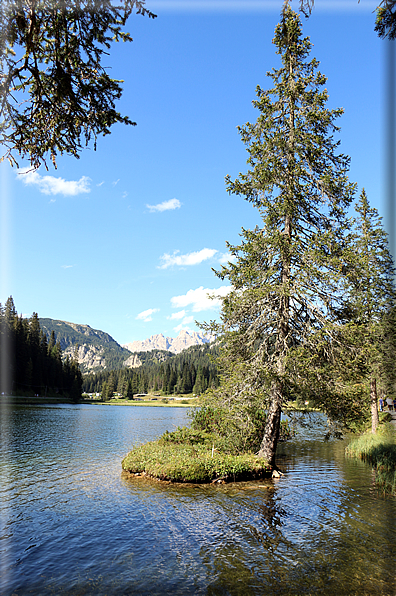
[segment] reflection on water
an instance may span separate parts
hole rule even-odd
[[[134,443],[146,441],[187,422],[186,409],[92,406],[14,407],[1,420],[2,451],[1,478],[2,527],[0,545],[0,592],[6,596],[30,594],[94,595],[165,594],[291,594],[373,594],[396,595],[394,563],[396,552],[396,500],[379,496],[374,486],[370,467],[359,461],[344,458],[345,441],[323,443],[321,428],[305,430],[291,442],[280,445],[279,461],[287,474],[280,479],[215,486],[167,484],[129,477],[121,473],[120,461]]]

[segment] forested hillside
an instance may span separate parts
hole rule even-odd
[[[77,401],[81,396],[82,376],[76,358],[67,356],[63,361],[61,343],[57,340],[53,331],[47,339],[47,334],[40,326],[38,315],[35,313],[28,319],[18,316],[12,297],[8,297],[4,308],[0,303],[0,360],[2,364],[0,375],[0,385],[1,393],[49,396],[65,396]]]
[[[83,373],[94,372],[104,369],[108,370],[121,368],[131,355],[130,351],[120,346],[109,334],[99,330],[93,329],[88,325],[84,325],[46,318],[39,319],[41,328],[46,332],[49,338],[53,330],[65,356],[73,356],[77,347],[76,357]]]
[[[168,352],[156,352],[137,353],[138,358],[143,360],[143,364],[139,368],[105,371],[95,374],[89,374],[84,377],[83,386],[83,391],[87,393],[102,393],[105,399],[112,396],[114,391],[132,399],[134,394],[160,391],[166,395],[176,392],[182,394],[193,392],[199,394],[203,392],[209,387],[217,387],[219,382],[217,369],[213,359],[217,354],[218,348],[212,344],[201,346],[193,346],[177,355],[172,355]],[[166,354],[170,356],[164,361],[158,359]]]

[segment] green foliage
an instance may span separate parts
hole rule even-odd
[[[348,298],[343,312],[339,312],[341,320],[347,321],[342,332],[348,340],[348,358],[353,353],[359,365],[355,375],[366,385],[367,396],[364,401],[370,396],[373,432],[378,424],[378,405],[377,386],[383,394],[394,394],[395,375],[394,356],[396,345],[396,327],[394,317],[396,296],[394,285],[395,268],[389,249],[387,236],[377,211],[369,205],[366,193],[363,189],[355,206],[356,215],[351,221],[351,230],[347,235],[348,251],[348,265],[345,271],[345,292]],[[348,370],[345,366],[342,377]]]
[[[247,454],[235,456],[214,451],[205,444],[185,442],[181,443],[162,438],[159,440],[136,447],[122,460],[122,468],[130,473],[139,474],[143,473],[148,476],[164,480],[175,482],[208,483],[218,479],[232,481],[269,476],[272,469],[262,460],[251,454]]]
[[[356,215],[351,221],[351,230],[346,239],[350,250],[350,263],[346,273],[347,280],[351,287],[349,292],[350,297],[348,306],[352,312],[353,317],[358,323],[367,325],[380,321],[382,315],[388,312],[390,306],[396,297],[393,282],[395,271],[393,260],[389,250],[388,236],[383,227],[381,218],[376,209],[370,206],[367,195],[364,188],[354,206]]]
[[[106,0],[2,0],[0,7],[0,65],[1,107],[0,140],[5,149],[5,157],[12,165],[17,164],[15,154],[28,157],[33,168],[38,168],[42,163],[47,167],[46,157],[47,153],[56,167],[56,155],[65,153],[78,157],[79,151],[93,139],[95,149],[98,135],[110,134],[110,128],[114,123],[135,124],[126,116],[122,116],[115,108],[115,101],[121,97],[121,81],[110,78],[102,61],[113,41],[132,41],[130,34],[123,31],[127,19],[135,8],[138,14],[156,16],[144,7],[144,0],[120,0],[116,3]]]
[[[346,237],[349,249],[348,265],[345,272],[346,289],[348,296],[346,311],[340,314],[346,321],[350,321],[363,329],[367,352],[366,357],[369,374],[376,369],[378,375],[378,367],[380,359],[379,354],[379,346],[384,342],[386,333],[391,330],[389,324],[385,329],[382,324],[394,307],[396,295],[394,285],[395,266],[389,250],[388,238],[376,209],[370,206],[365,190],[363,189],[359,198],[355,205],[356,216],[352,218],[350,226],[351,230]],[[387,373],[392,374],[389,369]]]
[[[259,451],[267,417],[263,407],[259,407],[246,399],[244,406],[228,408],[214,405],[213,396],[209,395],[203,406],[194,410],[191,416],[191,429],[187,429],[186,433],[197,433],[197,436],[208,437],[208,440],[225,453],[236,454],[251,452],[257,453]],[[281,422],[279,440],[283,441],[292,438],[293,432],[286,420]]]
[[[330,367],[334,359],[335,335],[339,324],[338,313],[344,306],[343,285],[343,268],[346,258],[347,210],[353,199],[356,186],[348,181],[349,157],[338,153],[339,141],[333,137],[339,130],[335,123],[344,110],[327,108],[326,77],[318,71],[318,60],[309,58],[312,42],[302,36],[300,17],[286,5],[272,40],[281,59],[281,68],[267,73],[274,86],[269,89],[257,88],[257,99],[252,103],[259,113],[256,123],[246,123],[239,131],[248,153],[248,172],[239,174],[235,182],[226,177],[227,191],[243,197],[258,209],[261,219],[260,225],[253,230],[242,229],[240,245],[228,247],[235,260],[216,273],[222,279],[227,279],[233,289],[223,301],[220,324],[203,325],[204,329],[220,336],[222,349],[219,361],[222,381],[213,401],[228,413],[230,427],[244,428],[243,436],[250,437],[249,427],[255,428],[258,423],[254,418],[257,412],[268,411],[259,454],[273,462],[275,455],[282,409],[289,399],[295,399],[302,391],[301,384],[307,377],[320,379],[310,385],[310,398],[320,397],[321,387],[330,384],[333,396],[337,387]]]
[[[375,30],[381,38],[387,38],[390,40],[396,39],[396,0],[382,0],[378,6],[376,10],[376,17]]]
[[[197,445],[212,445],[215,439],[215,435],[212,433],[187,427],[178,427],[176,430],[171,432],[167,431],[161,436],[160,441],[165,444],[170,443],[178,444]]]

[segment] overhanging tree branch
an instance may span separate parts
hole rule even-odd
[[[376,15],[375,30],[381,38],[396,39],[396,0],[381,0],[375,11]],[[315,0],[300,0],[300,11],[307,17],[309,17],[314,7]],[[285,0],[284,9],[289,4],[290,0]],[[361,0],[357,0],[359,4]]]
[[[48,155],[56,167],[57,154],[68,154],[79,158],[79,152],[92,141],[95,149],[98,136],[109,134],[112,125],[119,122],[129,125],[136,125],[128,116],[123,116],[115,109],[115,103],[122,95],[122,81],[110,78],[102,61],[113,41],[132,41],[131,35],[123,30],[128,18],[133,12],[153,18],[157,16],[145,8],[145,0],[118,0],[116,5],[110,0],[2,0],[0,7],[0,142],[3,146],[2,160],[6,159],[13,165],[18,165],[16,156],[27,157],[32,167],[37,169],[42,163],[48,169],[47,163]]]

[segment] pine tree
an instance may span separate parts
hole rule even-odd
[[[137,373],[134,371],[133,370],[131,381],[131,383],[132,397],[139,392],[139,388],[138,377]]]
[[[190,367],[188,363],[184,362],[181,373],[179,388],[180,393],[187,393],[191,392],[192,388],[192,383]]]
[[[132,400],[133,398],[133,389],[132,382],[130,379],[127,384],[126,394],[126,398],[129,400]]]
[[[216,396],[226,407],[248,411],[246,404],[258,404],[267,409],[266,426],[258,454],[274,465],[282,408],[291,392],[302,381],[294,358],[294,350],[303,346],[312,354],[316,353],[318,335],[330,343],[325,352],[331,352],[331,324],[343,302],[340,290],[341,264],[346,223],[345,211],[352,200],[355,186],[348,181],[349,158],[336,152],[339,144],[332,135],[339,130],[334,121],[343,113],[342,109],[330,110],[325,107],[328,98],[327,91],[322,88],[327,79],[317,70],[317,59],[307,60],[312,46],[308,38],[302,38],[300,17],[288,5],[282,13],[273,41],[281,58],[281,67],[268,73],[274,84],[270,91],[257,87],[257,100],[252,103],[261,112],[256,123],[248,123],[239,129],[243,142],[247,146],[249,171],[233,181],[227,176],[227,188],[230,193],[243,196],[259,210],[263,224],[253,230],[242,229],[242,243],[237,246],[227,245],[237,261],[222,268],[218,276],[231,282],[232,291],[223,301],[220,324],[205,327],[222,336],[223,347],[220,362],[223,372],[223,384]]]
[[[101,400],[103,401],[107,401],[108,399],[108,387],[106,382],[105,381],[102,385],[101,392]]]
[[[48,345],[48,354],[52,354],[51,353],[56,344],[55,333],[53,329],[51,332],[50,339]]]
[[[193,388],[193,392],[198,395],[204,392],[206,388],[205,377],[204,379],[203,369],[201,365],[199,365],[198,368],[196,376],[195,383]]]
[[[10,327],[14,325],[17,314],[14,302],[12,296],[11,297],[10,295],[5,304],[5,308],[4,315],[6,324]]]
[[[42,365],[40,357],[40,346],[41,332],[38,315],[35,311],[29,319],[29,330],[28,339],[33,366],[33,378],[32,382],[35,393],[40,393],[42,382]]]
[[[394,264],[388,246],[388,239],[376,209],[370,206],[364,188],[355,206],[357,215],[352,221],[352,230],[348,237],[348,243],[351,248],[351,257],[352,265],[349,269],[347,277],[350,284],[350,300],[348,305],[352,324],[349,328],[349,333],[353,335],[352,341],[360,351],[364,376],[370,381],[370,401],[373,434],[378,426],[378,403],[377,390],[378,380],[381,384],[384,392],[393,392],[394,373],[394,362],[390,363],[388,352],[394,354],[395,342],[394,344],[395,331],[390,314],[395,305]],[[393,348],[389,343],[393,343]]]
[[[171,393],[170,386],[170,382],[171,372],[169,364],[166,364],[164,376],[163,385],[163,390],[165,394],[169,394]]]
[[[7,300],[4,308],[2,311],[0,335],[0,393],[11,394],[13,389],[15,380],[15,366],[16,366],[14,354],[15,354],[15,327],[17,320],[17,315],[12,295]]]
[[[55,383],[56,383],[55,390],[60,392],[63,388],[63,375],[62,356],[62,352],[61,345],[58,339],[52,352],[54,369],[53,368]]]
[[[114,375],[113,371],[111,371],[107,381],[107,395],[109,399],[113,398],[113,395],[115,391],[115,384]]]
[[[171,394],[174,392],[175,392],[175,388],[177,383],[177,377],[176,370],[172,367],[171,366],[170,372],[169,383],[168,388],[169,386],[168,393]]]
[[[124,375],[123,374],[119,374],[118,378],[117,387],[117,393],[118,393],[122,396],[124,396],[126,392],[127,381],[126,380]]]

